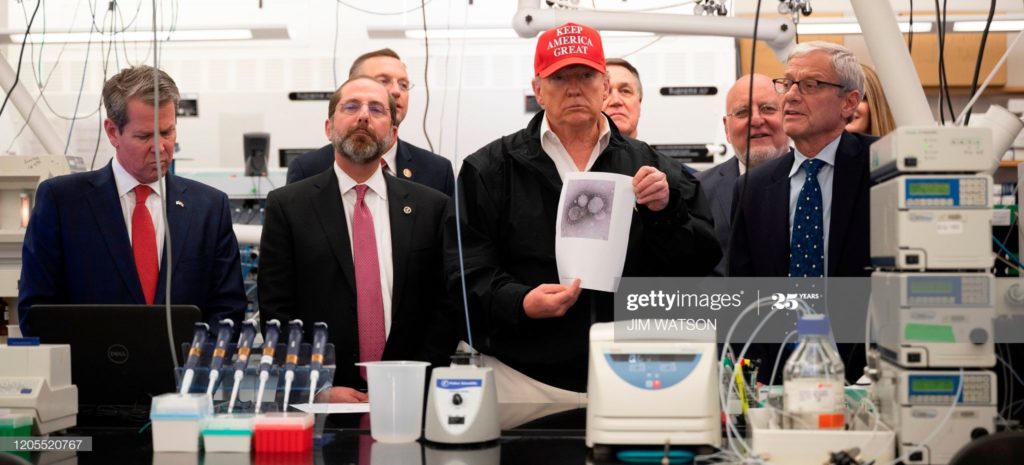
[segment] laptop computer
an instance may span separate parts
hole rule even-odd
[[[26,326],[32,333],[27,336],[37,336],[44,344],[71,344],[72,381],[79,389],[79,405],[136,405],[148,407],[153,396],[176,391],[176,376],[168,337],[166,307],[142,305],[34,305],[26,317]],[[185,305],[171,305],[171,318],[175,350],[178,351],[179,363],[185,363],[180,352],[182,344],[191,341],[195,322],[203,320],[198,307]]]

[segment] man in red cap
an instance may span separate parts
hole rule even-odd
[[[595,29],[570,22],[541,34],[536,45],[533,90],[543,110],[537,114],[525,129],[499,139],[466,158],[459,172],[456,197],[460,208],[465,285],[476,349],[488,356],[486,362],[494,368],[501,402],[576,401],[586,389],[589,328],[592,322],[613,320],[613,293],[582,290],[578,279],[568,286],[559,284],[555,253],[555,234],[558,202],[565,173],[589,171],[630,175],[636,197],[623,276],[706,276],[722,256],[714,235],[710,210],[696,180],[676,162],[658,153],[645,143],[624,137],[601,109],[610,87],[600,35]],[[461,290],[458,248],[453,230],[449,235],[447,265],[452,288]]]

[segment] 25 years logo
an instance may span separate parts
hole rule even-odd
[[[772,310],[796,310],[799,304],[797,300],[799,294],[795,293],[774,293],[771,297],[774,302],[771,307]]]

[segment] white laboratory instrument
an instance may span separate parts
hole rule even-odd
[[[20,336],[16,306],[18,293],[17,286],[20,275],[22,246],[26,229],[34,202],[36,189],[41,182],[52,177],[70,172],[68,159],[62,156],[0,156],[0,298],[6,298],[11,308],[9,331],[12,337]]]
[[[501,447],[499,443],[490,447],[468,449],[464,448],[456,449],[449,448],[443,449],[434,448],[429,446],[424,447],[424,465],[499,465],[501,462]]]
[[[786,429],[781,428],[781,417],[774,408],[750,408],[746,414],[751,450],[756,455],[772,458],[769,463],[791,465],[823,465],[831,452],[858,448],[861,452],[860,457],[863,463],[873,459],[875,465],[891,464],[895,456],[895,433],[885,424],[875,424],[874,414],[863,414],[851,416],[849,429],[830,430]]]
[[[905,270],[979,270],[992,267],[994,259],[990,246],[992,215],[991,201],[992,179],[987,175],[951,175],[925,175],[899,176],[872,187],[871,192],[871,261],[877,268]]]
[[[16,346],[0,345],[0,408],[10,409],[14,413],[22,413],[34,416],[34,434],[42,435],[76,426],[78,406],[78,388],[71,383],[71,350],[69,345],[53,345],[45,344],[34,346]]]
[[[976,437],[994,432],[994,426],[997,415],[996,378],[994,373],[984,370],[965,370],[961,376],[959,370],[926,370],[902,368],[883,360],[879,362],[880,377],[874,387],[882,421],[897,432],[899,454],[907,456],[903,463],[918,465],[933,465],[946,464],[959,449]],[[956,399],[956,404],[948,419],[943,423],[947,413]],[[926,443],[922,443],[937,427],[939,431]],[[962,392],[956,397],[962,383]]]
[[[870,160],[871,176],[873,180],[880,181],[901,174],[959,173],[976,173],[989,171],[992,163],[992,131],[986,128],[972,127],[902,126],[881,138],[870,146]]]
[[[457,354],[454,363],[447,367],[438,367],[433,370],[429,386],[426,413],[425,439],[432,442],[446,444],[470,444],[496,441],[500,436],[498,404],[493,371],[490,367],[477,366],[474,358],[467,355],[463,357]]]
[[[986,273],[915,273],[877,272],[872,275],[872,291],[871,312],[878,348],[884,358],[907,368],[919,368],[964,367],[987,368],[995,365],[993,321],[995,317],[995,277]]]
[[[721,441],[721,412],[719,402],[719,372],[717,368],[717,350],[713,333],[689,341],[667,336],[647,335],[633,337],[621,326],[617,338],[615,326],[630,323],[624,322],[593,324],[590,334],[586,444],[590,448],[599,445],[705,445],[718,446]]]

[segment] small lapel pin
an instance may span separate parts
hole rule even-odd
[[[412,212],[412,208],[409,206],[404,206],[403,208],[403,212],[407,215],[411,214]]]
[[[412,171],[408,168],[404,168],[406,169],[403,169],[402,173],[405,178],[411,178],[412,176]]]
[[[179,200],[178,200],[176,201],[175,202],[176,206],[181,207],[179,208],[184,208],[185,206],[183,202]]]

